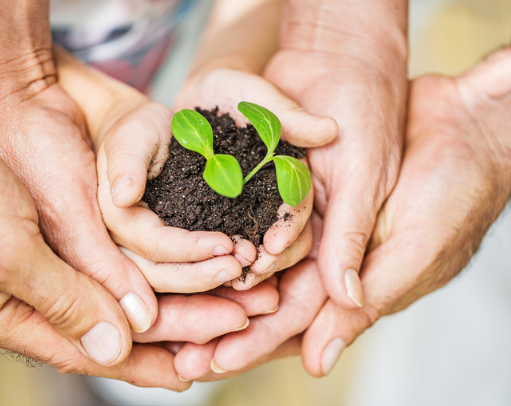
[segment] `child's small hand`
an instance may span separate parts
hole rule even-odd
[[[294,102],[282,94],[279,89],[257,75],[237,70],[217,69],[190,79],[178,97],[175,110],[199,106],[204,109],[214,109],[217,105],[222,113],[228,113],[240,124],[247,123],[246,119],[237,109],[239,101],[249,101],[263,106],[275,113],[282,123],[282,139],[300,147],[317,147],[327,144],[337,136],[338,129],[336,123],[332,119],[315,117],[307,113]],[[245,281],[237,279],[227,284],[238,290],[247,289],[268,278],[275,272],[288,268],[303,259],[311,249],[312,233],[308,220],[312,210],[314,195],[312,190],[299,206],[292,207],[284,203],[279,208],[279,213],[289,213],[288,220],[278,220],[266,233],[256,261],[252,265]]]
[[[155,213],[148,209],[141,200],[144,193],[147,178],[153,178],[159,174],[167,157],[171,133],[172,111],[165,106],[151,102],[139,95],[140,103],[124,111],[114,110],[115,118],[108,119],[99,136],[100,143],[97,160],[99,185],[98,198],[104,220],[114,240],[125,254],[137,264],[153,288],[159,292],[171,292],[190,293],[210,290],[241,275],[243,266],[248,266],[255,260],[256,252],[252,244],[234,244],[227,235],[217,232],[192,232],[177,228],[165,226]]]

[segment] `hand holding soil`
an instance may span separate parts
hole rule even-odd
[[[222,69],[209,72],[204,76],[192,78],[179,95],[176,102],[176,109],[193,108],[197,106],[212,110],[216,108],[222,113],[228,113],[238,125],[248,123],[247,119],[237,110],[238,101],[246,100],[263,105],[274,113],[282,123],[282,139],[291,141],[302,140],[296,145],[311,147],[328,143],[336,136],[337,128],[333,120],[310,115],[285,96],[274,86],[256,75],[234,70]],[[265,234],[261,245],[255,239],[251,239],[258,246],[258,259],[251,265],[247,283],[236,281],[232,283],[235,288],[244,289],[270,276],[275,272],[290,267],[304,257],[310,249],[311,239],[311,229],[307,222],[311,212],[313,198],[312,193],[295,208],[283,203],[278,211],[277,220]],[[258,142],[259,156],[253,163],[240,156],[240,162],[248,173],[266,154],[265,145],[258,138],[257,133],[253,132],[244,142]],[[229,143],[234,143],[234,140],[225,142],[225,152],[234,146],[229,147]],[[224,125],[232,133],[233,121]],[[219,143],[221,141],[225,130],[219,130]],[[223,125],[218,118],[213,127]],[[260,217],[250,214],[259,221]],[[257,196],[262,193],[257,191]],[[277,190],[273,190],[277,196]]]
[[[418,78],[412,85],[403,167],[395,188],[378,217],[367,256],[362,267],[361,281],[365,296],[365,305],[359,309],[346,309],[327,296],[319,281],[316,265],[318,251],[314,249],[307,259],[284,273],[279,286],[281,305],[277,313],[253,318],[250,327],[242,332],[231,334],[204,347],[186,345],[176,358],[176,369],[180,375],[205,380],[218,379],[218,375],[208,371],[212,359],[217,371],[231,371],[222,376],[231,376],[266,360],[291,352],[298,353],[300,348],[292,337],[305,331],[301,349],[305,368],[313,376],[327,375],[344,349],[382,316],[400,311],[421,297],[447,283],[461,271],[477,248],[487,229],[502,210],[511,195],[511,172],[509,156],[511,145],[509,114],[511,103],[509,73],[511,62],[511,51],[507,49],[499,52],[459,78],[453,79],[437,76]],[[312,214],[315,241],[322,233],[323,221],[317,213]],[[304,290],[305,285],[315,286],[315,289]],[[247,345],[252,349],[249,355],[246,351]]]

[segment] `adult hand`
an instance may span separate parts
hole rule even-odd
[[[5,164],[0,160],[0,187],[3,192],[0,196],[0,347],[51,365],[63,373],[71,372],[120,379],[141,386],[159,386],[174,390],[185,390],[189,385],[181,381],[173,368],[174,356],[162,347],[146,344],[132,346],[129,326],[119,306],[107,290],[89,277],[73,269],[56,256],[45,243],[39,231],[36,207],[28,192]],[[258,314],[275,310],[279,299],[275,288],[262,283],[249,301],[246,295],[236,297],[228,292],[217,291],[212,295],[182,296],[175,295],[163,297],[159,302],[161,311],[155,325],[147,333],[134,337],[144,343],[148,338],[171,339],[202,343],[228,332],[242,329],[247,326],[247,315]]]
[[[129,326],[118,304],[105,288],[87,276],[73,269],[55,255],[45,243],[38,227],[38,217],[35,205],[28,192],[6,165],[0,161],[0,260],[0,347],[49,364],[64,372],[84,373],[122,379],[144,385],[159,385],[178,390],[184,390],[190,385],[180,382],[172,367],[173,357],[162,349],[136,347],[129,356],[132,346]],[[155,362],[158,355],[167,359],[168,363]],[[155,377],[156,369],[161,373],[162,377]]]
[[[509,114],[511,107],[511,51],[509,48],[494,55],[466,74],[456,79],[433,76],[418,79],[412,86],[404,160],[399,179],[395,188],[378,217],[370,248],[371,252],[364,261],[361,276],[366,303],[362,309],[348,310],[329,300],[304,336],[303,347],[303,358],[306,369],[315,377],[328,374],[343,348],[350,343],[381,316],[394,313],[403,309],[419,298],[444,285],[463,269],[477,249],[486,231],[503,209],[511,194],[511,122]]]
[[[102,221],[96,198],[97,186],[94,154],[88,144],[84,122],[77,106],[55,82],[34,94],[16,94],[2,100],[0,108],[0,157],[7,163],[29,190],[38,208],[41,228],[46,240],[55,253],[75,269],[93,278],[107,288],[119,302],[125,313],[134,331],[146,331],[157,317],[156,298],[146,280],[134,264],[122,254],[112,241]]]
[[[211,375],[208,370],[212,359],[214,371],[239,371],[265,359],[294,335],[306,329],[310,321],[314,320],[303,339],[303,358],[306,369],[314,376],[321,376],[329,373],[343,349],[381,316],[399,311],[422,296],[446,283],[462,269],[476,250],[486,230],[503,208],[511,193],[510,156],[511,152],[510,121],[507,113],[511,105],[511,82],[507,76],[511,66],[511,51],[502,51],[457,80],[440,77],[427,77],[417,80],[412,87],[409,122],[403,168],[395,189],[379,216],[371,245],[372,251],[365,260],[362,273],[362,285],[366,294],[366,303],[362,309],[348,310],[329,299],[315,318],[326,296],[313,273],[318,246],[316,242],[308,260],[287,271],[282,277],[293,280],[292,289],[279,287],[281,298],[279,311],[273,315],[261,316],[245,331],[233,334],[204,346],[186,345],[176,357],[176,368],[180,375],[192,379],[217,379],[225,375]],[[313,215],[315,242],[321,235],[322,218]]]
[[[280,48],[266,68],[265,76],[310,113],[334,118],[339,126],[339,135],[331,144],[308,151],[315,191],[315,209],[326,219],[317,263],[328,295],[338,304],[352,309],[363,305],[363,299],[358,274],[379,210],[393,188],[399,172],[407,94],[407,44],[406,40],[407,0],[374,0],[354,3],[346,0],[329,0],[321,2],[295,0],[286,2],[281,30]],[[297,133],[290,141],[296,144],[301,134]]]

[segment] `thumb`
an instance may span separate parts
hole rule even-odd
[[[17,245],[26,249],[15,250],[19,253],[3,260],[0,269],[0,289],[31,305],[47,319],[61,336],[66,337],[81,353],[100,365],[117,365],[127,357],[131,349],[131,339],[129,326],[119,306],[112,296],[100,285],[88,277],[74,270],[56,256],[39,235],[33,238],[16,241]],[[29,257],[20,255],[21,252],[31,252]]]
[[[318,266],[323,283],[328,294],[336,304],[343,306],[347,309],[353,309],[363,306],[364,299],[359,277],[359,272],[365,253],[368,242],[375,224],[376,209],[374,207],[374,199],[367,192],[364,182],[359,179],[360,183],[349,182],[331,195],[324,218],[323,234],[321,239],[318,256]]]
[[[278,89],[273,89],[274,97],[265,97],[259,102],[271,111],[278,117],[282,124],[282,139],[298,147],[310,148],[323,146],[331,142],[337,137],[338,131],[338,126],[336,121],[329,117],[318,117],[311,114],[306,111],[294,101],[288,98]]]
[[[113,202],[118,208],[131,207],[141,199],[144,193],[147,177],[159,174],[168,155],[168,145],[171,135],[171,126],[172,114],[171,110],[161,104],[148,102],[125,117],[113,126],[104,139],[104,148],[107,160],[107,173],[112,195]]]
[[[432,275],[432,266],[441,246],[441,238],[426,231],[412,231],[392,236],[376,248],[365,258],[362,270],[362,285],[364,292],[365,304],[363,308],[351,309],[338,305],[331,300],[326,303],[305,334],[303,341],[303,362],[307,371],[314,376],[328,375],[345,348],[382,316],[394,313],[404,309],[414,301],[440,286]]]
[[[329,117],[317,117],[307,112],[294,101],[289,98],[278,88],[267,80],[258,75],[235,70],[221,69],[211,72],[203,78],[188,85],[176,99],[176,108],[193,108],[198,105],[205,109],[213,109],[218,106],[222,113],[229,113],[237,123],[247,123],[247,119],[237,110],[237,104],[241,101],[249,101],[260,105],[272,111],[280,119],[282,126],[282,138],[294,145],[307,148],[320,146],[328,144],[336,138],[338,133],[337,121]],[[226,98],[218,97],[218,95],[231,95]]]

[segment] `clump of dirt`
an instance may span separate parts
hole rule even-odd
[[[242,194],[234,199],[219,195],[210,188],[202,177],[207,160],[199,154],[184,148],[173,138],[169,147],[170,153],[161,173],[158,177],[148,182],[143,199],[149,206],[168,226],[183,228],[192,231],[220,231],[230,236],[238,234],[249,240],[257,246],[261,244],[264,234],[277,219],[277,210],[283,202],[278,191],[275,168],[273,163],[266,164],[244,187]],[[218,115],[218,108],[209,111],[196,108],[211,124],[214,137],[214,152],[233,155],[239,161],[244,177],[266,156],[267,149],[252,125],[245,127],[237,127],[233,119],[227,114]],[[275,151],[275,155],[287,155],[297,158],[304,157],[306,151],[281,140]],[[287,220],[291,214],[287,213],[283,216]]]

